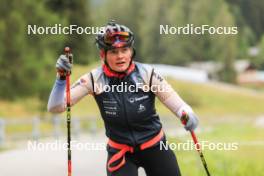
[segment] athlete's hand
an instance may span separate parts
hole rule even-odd
[[[72,56],[73,58],[72,54],[69,54],[69,58],[65,55],[60,55],[58,59],[57,58],[56,67],[58,74],[58,76],[61,78],[59,79],[63,79],[66,78],[66,74],[69,73],[71,73],[72,65],[73,67],[72,60]],[[70,61],[71,59],[71,63]]]
[[[183,121],[185,120],[184,128],[189,131],[193,131],[198,125],[198,119],[194,113],[185,114],[183,113],[181,120]]]
[[[179,109],[178,113],[177,113],[180,118],[181,122],[184,124],[184,128],[189,131],[191,131],[195,129],[198,125],[198,119],[197,117],[190,106],[184,106]]]

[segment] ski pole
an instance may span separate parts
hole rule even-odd
[[[71,153],[71,111],[70,94],[70,72],[67,72],[66,75],[66,100],[67,106],[66,110],[67,122],[67,139],[68,157],[68,176],[71,176],[72,174],[72,170]],[[69,59],[70,63],[72,63],[71,50],[69,47],[65,47],[64,50],[64,52],[67,58]]]
[[[204,156],[202,152],[201,147],[196,136],[196,135],[192,129],[190,132],[194,143],[195,145],[195,147],[198,152],[201,159],[203,165],[207,174],[207,176],[210,176],[209,170],[208,169],[207,164],[205,160]],[[183,112],[182,115],[181,120],[184,125],[186,125],[187,122],[189,117],[188,116],[186,112]]]

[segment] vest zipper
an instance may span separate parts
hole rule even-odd
[[[134,146],[136,146],[136,141],[135,136],[132,129],[131,130],[131,126],[129,124],[127,113],[125,101],[124,95],[125,94],[121,93],[123,105],[124,106],[124,110],[126,122],[130,133],[132,137],[133,142],[132,140]]]

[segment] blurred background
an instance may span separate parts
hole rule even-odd
[[[50,0],[36,1],[0,0],[0,162],[2,167],[8,163],[15,167],[10,152],[26,147],[25,141],[30,140],[37,141],[46,140],[65,139],[66,131],[65,114],[55,115],[46,112],[46,108],[48,97],[55,79],[55,64],[58,56],[63,53],[64,46],[71,46],[74,56],[74,66],[72,76],[72,82],[77,80],[83,74],[100,65],[98,51],[94,43],[95,35],[81,34],[65,35],[61,34],[53,35],[28,35],[27,31],[28,25],[51,26],[58,24],[65,26],[73,24],[80,26],[100,27],[105,25],[111,18],[127,26],[134,32],[137,55],[136,61],[152,64],[161,74],[165,76],[175,89],[193,108],[200,118],[200,126],[197,132],[200,139],[215,142],[238,143],[238,150],[232,151],[203,151],[212,175],[235,175],[239,176],[250,175],[263,175],[264,139],[264,112],[263,108],[264,92],[264,1],[260,0],[151,0],[116,1],[112,0]],[[87,139],[89,135],[104,140],[103,124],[94,100],[90,96],[85,98],[72,109],[73,123],[73,139]],[[188,24],[217,26],[238,26],[238,35],[212,35],[208,34],[200,35],[160,35],[160,25],[183,26]],[[190,138],[173,114],[157,101],[157,109],[169,137],[170,142],[183,142]],[[177,151],[177,155],[182,174],[196,176],[205,175],[199,157],[195,151]],[[78,175],[83,175],[96,172],[99,168],[84,165]],[[6,168],[0,175],[11,175],[9,167]],[[19,157],[26,153],[20,152],[15,155]],[[103,167],[105,161],[101,161]],[[100,156],[95,155],[93,159]],[[27,163],[33,165],[37,163]]]

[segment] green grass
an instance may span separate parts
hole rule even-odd
[[[173,86],[179,93],[183,98],[193,106],[196,111],[202,115],[227,116],[254,116],[259,115],[263,113],[262,105],[264,98],[264,92],[257,92],[238,87],[226,87],[225,85],[211,84],[199,84],[176,81],[171,82]]]
[[[263,159],[257,156],[260,154],[262,149],[259,147],[257,148],[251,148],[245,149],[241,148],[237,151],[208,151],[204,152],[205,158],[211,175],[216,176],[247,176],[251,175],[258,176],[264,176],[263,170],[264,168],[263,163]],[[181,169],[182,175],[193,176],[202,176],[206,175],[202,164],[198,155],[195,151],[186,151],[182,152],[176,152],[178,157],[179,163]]]
[[[31,98],[24,99],[26,98],[20,99],[15,100],[17,101],[12,101],[0,100],[0,117],[3,118],[28,118],[39,114],[40,113],[39,111],[40,101],[37,99],[33,97]]]
[[[264,145],[264,141],[263,137],[264,129],[262,128],[257,128],[253,125],[253,121],[243,122],[236,121],[232,122],[222,122],[211,126],[212,130],[208,132],[198,133],[199,142],[206,141],[217,143],[225,143],[227,150],[210,150],[207,146],[203,151],[204,155],[210,171],[211,175],[218,176],[223,176],[221,175],[230,176],[245,176],[252,175],[263,176],[264,165],[263,164],[264,150],[263,152]],[[182,173],[182,175],[202,176],[206,174],[205,173],[202,163],[198,154],[195,150],[188,151],[182,150],[175,150]],[[188,140],[191,140],[191,137],[186,131],[186,135],[182,137],[170,138],[169,141],[174,143],[185,142]],[[230,144],[235,142],[237,147],[235,150],[231,150]],[[259,145],[253,143],[258,141],[263,143]]]

